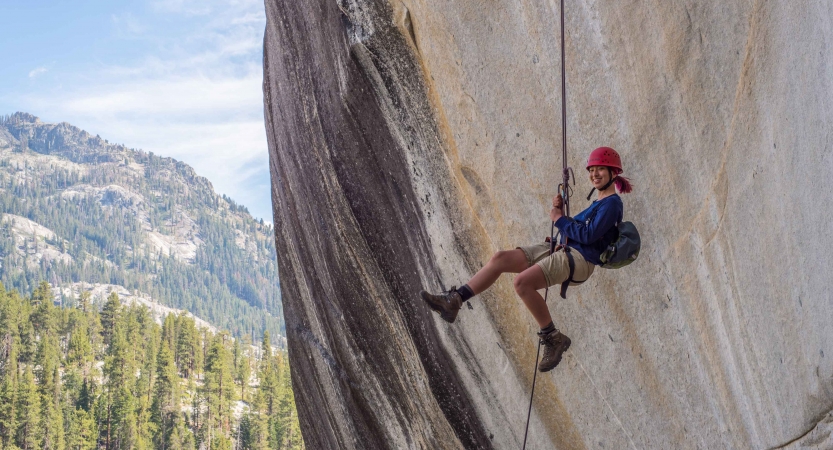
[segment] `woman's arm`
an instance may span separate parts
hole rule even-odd
[[[582,244],[590,244],[599,240],[611,227],[615,226],[621,215],[621,211],[617,202],[606,202],[598,206],[589,223],[587,222],[580,222],[568,217],[560,216],[555,220],[555,224],[565,237]]]
[[[556,195],[553,199],[552,205],[553,207],[550,213],[550,217],[552,222],[556,222],[559,218],[563,216],[563,198],[561,194]]]

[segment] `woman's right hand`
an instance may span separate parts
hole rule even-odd
[[[563,206],[563,198],[561,194],[556,195],[558,196],[553,197],[553,199],[552,206],[560,210]]]

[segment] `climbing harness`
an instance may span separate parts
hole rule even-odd
[[[566,217],[570,217],[570,197],[572,193],[569,182],[572,170],[567,164],[566,107],[566,71],[564,45],[565,41],[564,24],[564,0],[560,1],[560,24],[561,40],[560,44],[561,56],[562,132],[562,182],[559,186],[559,191],[563,199],[563,210]],[[537,379],[538,367],[542,342],[539,338],[534,369],[533,381],[531,390],[522,450],[525,450],[527,441],[529,424],[535,387]],[[567,251],[568,260],[570,269],[569,280],[562,283],[561,296],[566,299],[566,288],[573,279],[575,265],[572,255]],[[552,221],[550,237],[550,255],[555,251],[555,223]],[[547,286],[544,298],[546,304],[549,290]],[[566,248],[567,239],[565,235],[564,243]]]
[[[566,299],[566,293],[568,286],[572,283],[579,283],[573,280],[575,269],[575,262],[570,247],[565,246],[563,249],[568,260],[569,271],[569,275],[567,280],[561,284],[560,295],[563,299]]]

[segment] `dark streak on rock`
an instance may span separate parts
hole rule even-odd
[[[360,390],[361,386],[356,384],[351,381],[346,371],[339,366],[338,362],[326,349],[309,329],[299,326],[295,326],[294,330],[300,338],[306,341],[320,352],[321,356],[330,367],[331,370],[337,374],[340,379],[350,385],[351,388]]]
[[[428,311],[414,297],[424,283],[436,283],[437,271],[430,259],[430,246],[404,153],[415,147],[439,153],[436,130],[419,64],[402,34],[391,25],[389,5],[381,0],[361,2],[266,0],[267,24],[264,46],[264,98],[272,180],[273,209],[292,377],[304,439],[308,448],[390,448],[395,441],[431,448],[454,448],[456,439],[466,448],[491,448],[491,443],[439,337]],[[423,396],[413,394],[425,379],[440,410]],[[421,280],[420,273],[429,274],[434,280]],[[446,435],[444,421],[455,436]],[[414,347],[418,355],[402,353]],[[410,367],[423,369],[413,374]]]

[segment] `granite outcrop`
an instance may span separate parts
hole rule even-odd
[[[464,282],[496,251],[540,241],[549,233],[548,205],[561,178],[560,58],[556,2],[539,0],[511,2],[452,2],[432,0],[266,0],[264,96],[281,285],[293,379],[304,438],[311,448],[521,448],[536,349],[535,323],[513,291],[512,276],[504,276],[491,290],[467,303],[454,325],[445,324],[420,304],[416,292]],[[605,144],[618,149],[637,190],[624,198],[626,219],[638,224],[644,247],[638,261],[623,270],[600,270],[565,301],[551,295],[550,308],[557,324],[574,342],[559,368],[538,378],[528,448],[800,448],[829,442],[829,413],[833,407],[833,298],[830,294],[833,212],[828,199],[833,183],[833,4],[824,1],[602,2],[567,2],[566,28],[568,161],[578,175],[573,210],[583,209],[590,185],[582,175],[583,160],[591,149]]]

